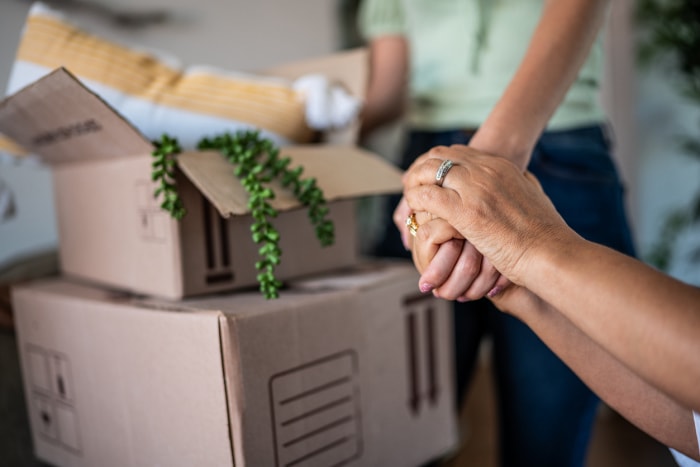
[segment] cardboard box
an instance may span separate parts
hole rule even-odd
[[[156,299],[142,300],[56,278],[13,289],[19,351],[35,450],[38,458],[59,466],[128,466],[137,465],[192,466],[417,466],[452,449],[456,442],[453,379],[451,315],[449,303],[416,293],[417,272],[407,264],[365,264],[350,273],[296,282],[276,300],[267,300],[252,292],[175,302]]]
[[[155,185],[151,180],[152,145],[131,125],[63,68],[57,70],[0,102],[0,130],[52,165],[62,272],[66,274],[134,292],[174,299],[195,295],[243,288],[257,284],[255,262],[259,260],[258,247],[251,239],[250,227],[252,220],[247,208],[247,195],[229,164],[217,152],[187,152],[178,157],[178,189],[188,214],[179,222],[170,218],[153,196]],[[401,191],[400,171],[379,157],[348,144],[356,128],[352,127],[334,136],[347,144],[326,143],[282,148],[281,154],[292,158],[292,166],[303,165],[305,177],[314,177],[330,203],[331,217],[336,227],[336,240],[333,246],[324,248],[320,246],[306,214],[291,194],[278,186],[273,206],[284,212],[274,221],[281,234],[282,261],[274,273],[282,280],[353,266],[358,263],[357,225],[353,200],[368,195]],[[302,66],[280,67],[279,73],[285,77],[311,70],[333,71],[341,77],[346,70],[355,84],[349,88],[359,92],[364,86],[357,82],[366,66],[364,54],[355,52],[331,59],[324,70],[321,60],[313,60]]]

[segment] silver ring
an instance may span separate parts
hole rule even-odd
[[[441,187],[448,172],[453,166],[453,162],[450,160],[444,160],[439,167],[437,171],[435,176],[436,184]]]

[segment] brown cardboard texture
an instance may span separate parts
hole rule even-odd
[[[453,405],[451,312],[448,302],[415,293],[417,273],[407,264],[363,264],[351,272],[295,282],[278,300],[266,300],[256,293],[247,292],[174,302],[157,299],[141,300],[61,279],[48,280],[14,288],[13,295],[23,378],[35,452],[40,459],[59,466],[131,466],[135,465],[200,466],[417,466],[454,448],[456,441],[456,419]]]
[[[58,69],[0,103],[0,130],[52,165],[62,271],[67,274],[130,291],[174,299],[200,294],[230,290],[256,285],[258,246],[251,239],[250,227],[252,220],[246,207],[247,195],[233,173],[233,168],[217,153],[193,152],[178,156],[178,189],[188,214],[179,222],[170,218],[153,196],[156,184],[150,178],[152,144],[96,95],[88,90],[66,70]],[[324,144],[281,148],[281,155],[292,158],[292,166],[304,165],[303,177],[313,176],[329,201],[330,217],[335,224],[336,240],[334,245],[324,248],[320,246],[306,213],[288,192],[279,187],[273,205],[284,211],[273,221],[281,235],[282,261],[274,273],[281,280],[357,265],[358,251],[354,200],[361,196],[401,191],[400,171],[379,157],[351,145]],[[350,54],[351,63],[357,64],[357,54]]]

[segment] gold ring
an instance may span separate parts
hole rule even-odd
[[[406,225],[411,235],[415,237],[418,229],[419,225],[416,220],[416,216],[415,213],[411,213],[407,218],[406,221]]]

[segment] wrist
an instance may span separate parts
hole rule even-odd
[[[544,232],[526,248],[519,262],[516,274],[521,284],[540,296],[547,296],[547,290],[543,289],[555,286],[556,279],[565,273],[566,269],[572,266],[576,267],[580,262],[577,258],[579,254],[585,251],[585,240],[573,231],[552,230]]]
[[[527,138],[511,129],[500,129],[487,123],[481,126],[470,141],[469,146],[479,151],[505,158],[512,162],[521,169],[525,170],[529,162],[531,153],[535,143],[531,138]]]

